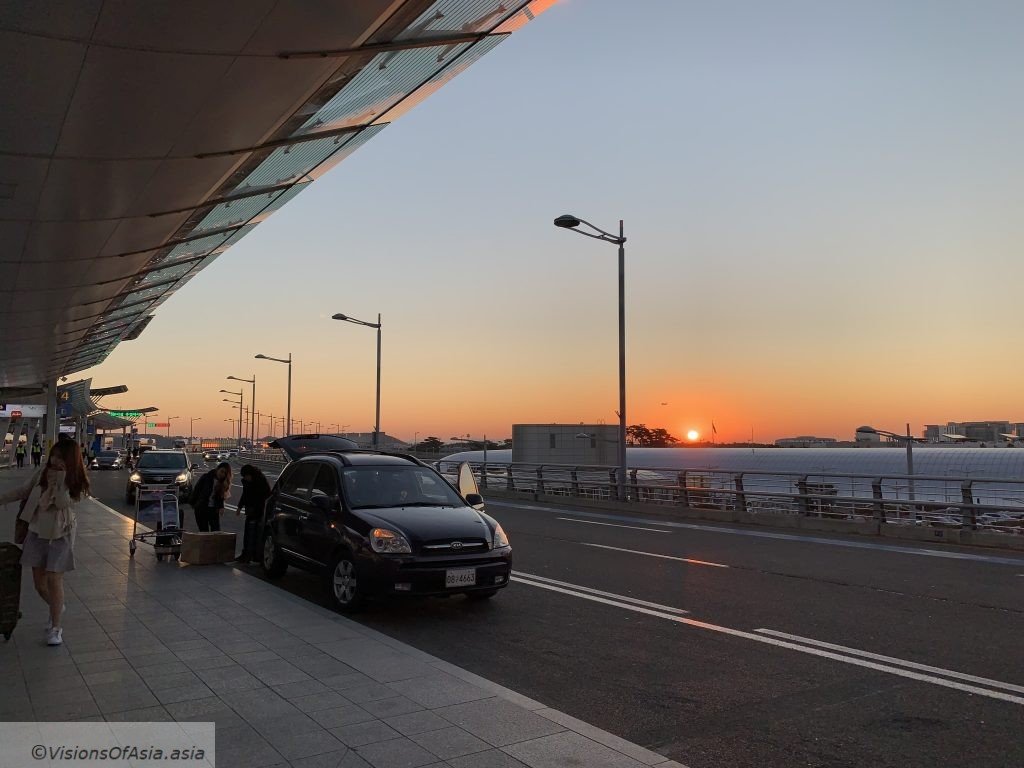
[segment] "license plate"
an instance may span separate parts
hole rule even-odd
[[[476,585],[476,573],[475,569],[448,569],[446,572],[446,587],[450,588]]]

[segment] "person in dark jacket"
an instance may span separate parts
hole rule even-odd
[[[200,532],[220,531],[220,517],[226,500],[230,494],[232,471],[231,465],[226,462],[222,462],[214,469],[204,474],[195,485],[189,499],[189,503],[193,507],[197,526]]]
[[[264,474],[255,466],[248,464],[241,468],[240,473],[243,489],[238,505],[236,515],[244,513],[246,517],[245,523],[242,554],[237,558],[238,562],[258,561],[262,536],[266,503],[271,493],[271,486]]]

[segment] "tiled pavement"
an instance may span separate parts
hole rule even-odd
[[[129,524],[120,515],[89,501],[80,512],[76,554],[78,569],[69,575],[64,646],[51,649],[44,642],[45,607],[32,590],[27,572],[22,583],[22,620],[9,643],[0,645],[0,720],[40,720],[213,721],[216,726],[218,768],[290,766],[297,768],[417,768],[424,765],[463,768],[552,768],[572,765],[587,768],[679,768],[679,764],[593,727],[229,567],[160,564],[144,546],[134,560],[128,559]],[[0,511],[0,533],[13,530],[14,505]]]

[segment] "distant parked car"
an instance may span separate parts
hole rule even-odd
[[[508,584],[511,570],[511,544],[499,523],[483,511],[483,501],[469,467],[460,468],[459,491],[431,467],[411,456],[354,449],[352,442],[338,437],[343,447],[335,448],[319,436],[289,436],[271,444],[294,460],[282,471],[267,504],[262,560],[263,570],[271,580],[282,577],[288,564],[326,576],[334,605],[341,611],[357,610],[367,598],[395,595],[440,595],[463,594],[471,598],[489,599]]]

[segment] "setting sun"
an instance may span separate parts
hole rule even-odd
[[[695,430],[692,429],[687,432],[687,438],[690,442],[695,441],[699,438],[699,433]]]

